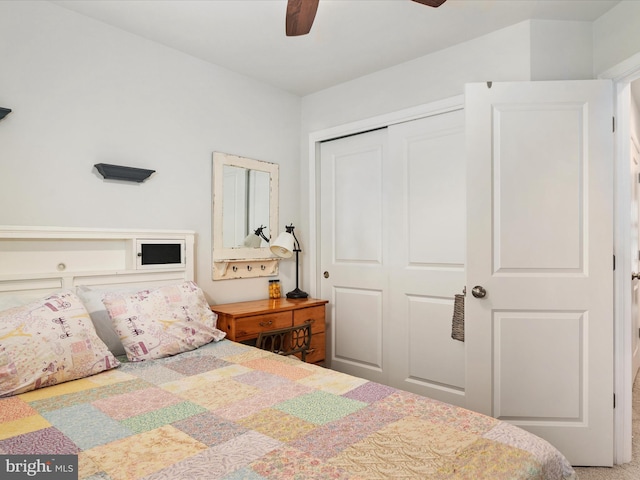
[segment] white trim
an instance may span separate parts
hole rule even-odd
[[[631,340],[629,333],[631,329],[631,276],[630,261],[631,241],[630,220],[631,194],[629,174],[629,151],[628,142],[621,141],[629,136],[629,84],[614,83],[616,124],[614,159],[614,250],[616,254],[616,269],[614,275],[614,390],[616,394],[617,404],[614,413],[614,463],[619,464],[626,463],[632,460],[632,390],[631,371],[632,363]],[[626,95],[627,108],[623,106]]]
[[[632,395],[633,389],[632,366],[632,346],[629,334],[631,330],[631,307],[630,234],[630,218],[631,196],[629,173],[630,103],[630,82],[640,77],[640,52],[599,75],[598,78],[611,79],[614,83],[614,101],[616,130],[614,134],[614,172],[614,252],[616,256],[616,270],[614,274],[614,390],[616,397],[616,408],[614,412],[614,464],[622,464],[632,461]]]
[[[319,243],[318,190],[320,159],[320,142],[355,134],[417,119],[463,109],[464,105],[464,95],[460,95],[405,109],[309,133],[308,155],[309,163],[309,176],[308,180],[309,202],[309,252],[315,252],[309,262],[310,284],[309,291],[317,296],[320,292],[318,287],[320,260]]]
[[[603,79],[610,79],[617,83],[620,82],[630,82],[636,79],[640,78],[640,53],[638,53],[598,75],[598,78]]]
[[[319,142],[341,137],[341,136],[350,135],[409,121],[455,110],[462,109],[464,104],[464,95],[459,95],[453,97],[385,114],[333,127],[315,132],[309,134],[310,143]],[[310,145],[310,152],[314,147]]]
[[[111,238],[121,239],[132,238],[155,238],[161,235],[161,238],[179,238],[185,235],[194,235],[196,232],[189,230],[160,230],[138,229],[134,230],[126,229],[115,229],[72,227],[44,226],[22,226],[0,225],[0,237],[7,238],[66,238],[85,239],[98,238],[102,239]]]
[[[243,246],[237,247],[224,247],[222,222],[223,214],[223,166],[229,165],[251,170],[269,173],[269,223],[266,235],[275,238],[279,232],[279,210],[278,206],[279,184],[279,164],[218,152],[213,152],[213,176],[212,181],[213,195],[212,256],[214,263],[221,263],[228,264],[238,260],[243,263],[247,261],[276,260],[275,264],[276,268],[278,259],[267,247],[252,248]],[[223,278],[217,277],[215,268],[213,276],[214,280]],[[223,277],[226,278],[240,278],[242,277]],[[269,274],[277,274],[277,270]]]

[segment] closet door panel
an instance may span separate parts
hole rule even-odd
[[[383,260],[381,256],[382,240],[382,164],[383,147],[379,145],[372,145],[359,149],[352,149],[336,153],[331,160],[333,172],[333,209],[334,223],[333,227],[334,259],[337,263],[348,264],[362,264],[381,265]]]
[[[388,284],[386,247],[388,228],[387,223],[388,173],[387,136],[386,129],[322,143],[321,148],[321,271],[326,272],[321,281],[321,297],[329,300],[327,311],[327,362],[333,369],[387,384],[386,358],[383,353],[383,344],[386,340],[385,320],[388,315]]]
[[[463,145],[457,142],[461,139],[461,126],[452,125],[439,129],[436,125],[442,120],[439,116],[393,127],[390,131],[392,142],[400,142],[398,155],[404,164],[405,173],[404,188],[407,202],[402,208],[406,213],[408,263],[414,265],[460,266],[464,264],[465,246],[465,190]],[[415,130],[421,131],[420,123],[430,130],[416,135]],[[460,112],[456,114],[448,114],[454,117],[463,117]]]
[[[464,364],[464,345],[460,342],[455,342],[450,341],[451,329],[451,323],[452,301],[447,298],[423,295],[407,295],[408,311],[408,363],[405,367],[404,374],[400,378],[407,382],[413,382],[412,390],[416,389],[418,385],[428,383],[433,388],[453,390],[458,397],[463,394],[465,377]]]
[[[393,313],[389,318],[389,334],[386,340],[390,354],[389,369],[393,386],[459,405],[465,405],[465,344],[451,337],[455,294],[463,294],[465,282],[465,221],[466,213],[464,143],[464,116],[462,111],[454,111],[389,127],[389,153],[395,168],[390,176],[391,202],[390,230],[394,236],[389,249],[390,306]]]

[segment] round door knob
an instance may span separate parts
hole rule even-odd
[[[483,298],[485,297],[487,293],[483,286],[474,286],[472,290],[472,295],[476,298]]]
[[[324,278],[329,278],[330,275],[328,271],[325,271],[323,274]]]
[[[640,279],[640,273],[632,272],[631,278],[633,279],[631,280]]]

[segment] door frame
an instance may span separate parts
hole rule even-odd
[[[630,230],[631,196],[629,163],[630,113],[630,83],[640,78],[640,52],[601,74],[597,78],[612,80],[614,85],[614,109],[615,121],[614,144],[614,253],[616,257],[616,268],[614,272],[614,390],[616,397],[616,407],[614,411],[614,464],[622,464],[632,461],[632,393],[633,389],[632,368],[632,343],[629,334],[632,325],[631,310],[631,293],[630,246],[631,236]]]

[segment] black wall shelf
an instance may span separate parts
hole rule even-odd
[[[94,165],[94,166],[103,177],[104,179],[113,180],[120,180],[140,183],[145,181],[149,176],[155,172],[155,170],[151,170],[131,167],[108,164],[103,163],[99,163]]]

